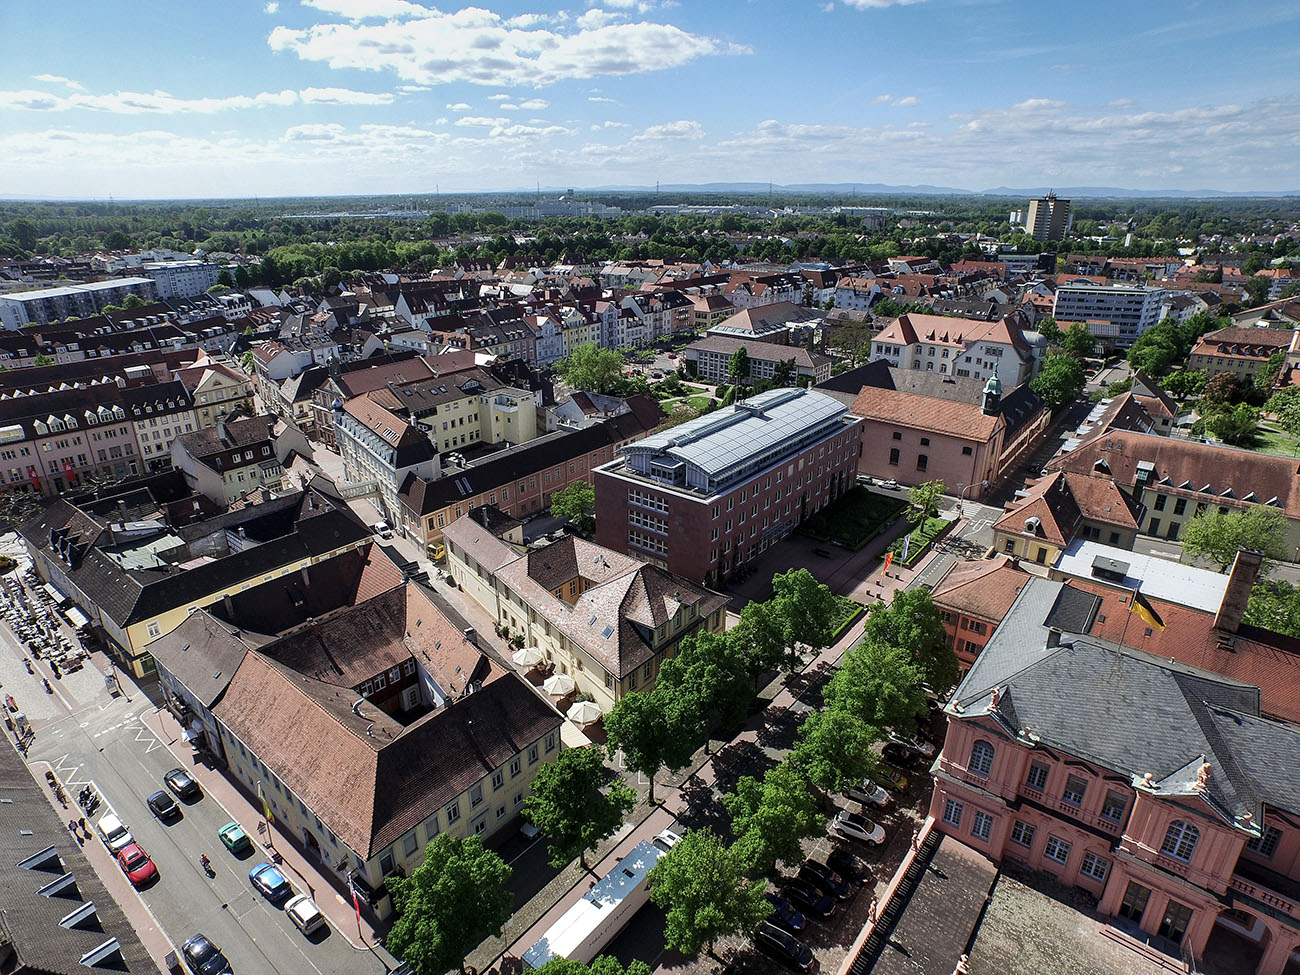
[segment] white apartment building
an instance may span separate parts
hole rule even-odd
[[[110,305],[120,305],[128,295],[134,295],[146,301],[156,300],[159,295],[157,285],[151,277],[128,277],[10,294],[0,296],[0,321],[6,329],[15,330],[32,323],[46,324],[56,321],[93,315]]]
[[[1105,346],[1123,348],[1131,346],[1139,336],[1159,320],[1166,295],[1165,290],[1144,288],[1140,286],[1113,286],[1090,284],[1066,284],[1058,287],[1052,315],[1059,323],[1084,322],[1094,336]]]
[[[221,270],[217,265],[198,260],[150,262],[141,265],[142,272],[156,282],[159,296],[165,299],[193,297],[202,294],[216,283]]]

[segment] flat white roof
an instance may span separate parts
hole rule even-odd
[[[6,300],[17,301],[35,301],[53,297],[64,296],[90,291],[109,290],[132,285],[147,285],[155,283],[151,277],[125,277],[101,281],[16,293],[3,296]]]
[[[1146,596],[1213,613],[1218,611],[1229,580],[1228,575],[1188,565],[1151,555],[1080,539],[1071,543],[1056,561],[1054,569],[1066,575],[1133,589],[1139,589]],[[1093,575],[1093,564],[1099,557],[1125,563],[1129,566],[1123,581]],[[1146,536],[1138,536],[1139,545]]]

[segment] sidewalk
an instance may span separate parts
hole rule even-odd
[[[256,797],[245,793],[220,771],[199,761],[195,751],[181,739],[182,727],[170,712],[163,709],[143,714],[140,719],[176,757],[179,764],[198,781],[206,794],[226,810],[231,819],[239,823],[258,846],[279,855],[281,863],[294,878],[298,887],[305,889],[340,936],[356,950],[375,952],[390,970],[399,964],[378,942],[377,932],[364,913],[359,921],[344,879],[314,858],[275,825],[271,844],[262,830],[262,811]]]

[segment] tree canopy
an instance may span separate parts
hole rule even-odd
[[[1182,539],[1184,551],[1192,555],[1206,558],[1218,564],[1222,572],[1233,563],[1239,549],[1260,551],[1268,562],[1283,560],[1287,554],[1286,532],[1287,528],[1286,518],[1280,510],[1262,505],[1255,505],[1244,511],[1230,511],[1224,514],[1214,510],[1208,510],[1195,516],[1186,524]]]
[[[825,687],[823,697],[826,707],[844,710],[877,727],[908,728],[926,712],[926,697],[921,685],[925,679],[923,669],[907,648],[881,640],[861,642],[844,655],[837,670]]]
[[[507,886],[513,871],[495,852],[486,849],[477,836],[461,838],[443,832],[427,845],[424,862],[406,878],[390,877],[387,881],[398,916],[385,942],[388,950],[409,964],[414,975],[444,975],[449,969],[462,967],[465,957],[486,937],[497,934],[513,909],[513,895]]]
[[[878,603],[870,609],[864,625],[863,642],[902,649],[911,655],[920,669],[924,680],[939,693],[954,686],[960,673],[955,653],[946,641],[946,632],[938,610],[926,589],[897,589],[890,604]]]
[[[822,833],[825,819],[818,810],[815,796],[808,788],[802,774],[787,761],[767,770],[761,781],[749,775],[739,778],[734,792],[723,795],[721,801],[732,818],[733,847],[742,866],[751,877],[770,873],[777,863],[795,864],[802,858],[801,839]]]
[[[600,347],[596,342],[586,342],[575,347],[571,355],[556,364],[556,369],[570,388],[603,394],[617,393],[623,385],[623,358],[616,350]]]
[[[524,806],[524,816],[548,839],[552,867],[561,868],[578,856],[584,870],[586,866],[585,854],[615,832],[622,824],[624,816],[636,803],[635,791],[616,779],[602,792],[610,777],[599,750],[589,747],[564,749],[556,759],[541,766]]]
[[[1046,357],[1039,373],[1030,383],[1031,388],[1053,409],[1058,409],[1077,398],[1084,388],[1086,380],[1084,370],[1078,359],[1069,354],[1054,354]]]
[[[649,783],[649,802],[654,803],[654,777],[661,768],[679,769],[689,761],[702,728],[704,718],[696,708],[697,702],[681,698],[663,686],[657,685],[650,693],[632,692],[619,699],[603,721],[608,740],[607,747],[611,757],[621,748],[626,766],[647,776]]]
[[[914,524],[923,522],[927,519],[938,516],[938,505],[946,489],[944,480],[936,479],[912,487],[909,491],[909,500],[912,506],[910,518]]]
[[[648,874],[652,901],[666,911],[665,941],[668,946],[692,957],[704,949],[711,954],[718,938],[726,935],[750,933],[770,915],[772,908],[765,898],[765,881],[749,881],[738,858],[711,830],[688,830]]]
[[[1097,346],[1097,340],[1088,329],[1087,325],[1081,322],[1072,322],[1060,337],[1059,343],[1064,350],[1078,358],[1085,358],[1093,354]]]
[[[1280,634],[1300,638],[1300,588],[1281,580],[1261,580],[1252,589],[1243,618],[1243,622]]]
[[[593,486],[585,481],[576,481],[553,495],[550,510],[552,516],[565,519],[584,535],[589,536],[594,533],[596,525],[595,516],[595,495]]]

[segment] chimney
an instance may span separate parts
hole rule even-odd
[[[1259,552],[1242,549],[1238,552],[1231,569],[1226,589],[1214,621],[1214,629],[1228,633],[1236,633],[1240,625],[1251,590],[1258,577],[1263,556]]]
[[[223,414],[218,420],[216,425],[218,438],[223,445],[229,444],[229,440],[227,428],[224,416]]]

